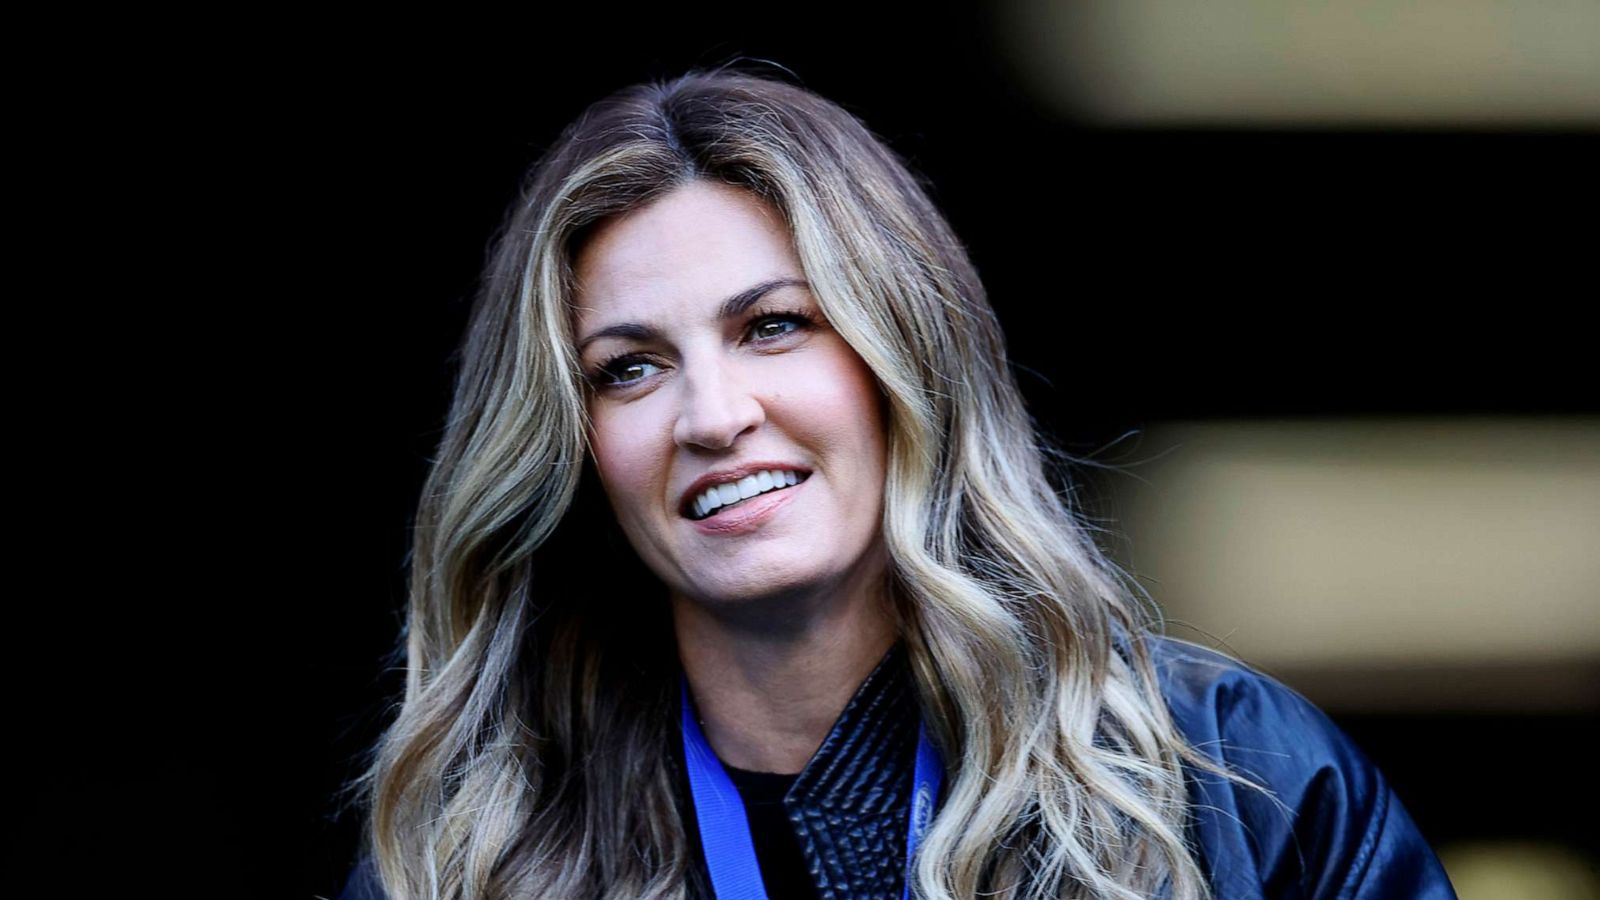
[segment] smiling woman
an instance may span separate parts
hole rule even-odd
[[[1062,501],[1065,473],[1052,474],[1007,366],[1002,333],[962,246],[907,168],[846,111],[796,86],[723,70],[630,88],[593,106],[555,143],[514,208],[473,310],[448,427],[418,511],[408,626],[406,698],[363,783],[370,806],[369,849],[346,890],[346,898],[1015,897],[1451,896],[1437,862],[1378,772],[1323,715],[1285,687],[1213,652],[1164,638]]]

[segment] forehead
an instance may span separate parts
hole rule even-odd
[[[720,303],[721,299],[760,282],[779,277],[804,277],[787,226],[778,210],[748,191],[709,181],[694,181],[597,229],[573,261],[576,286],[574,314],[580,329],[616,318],[645,319]]]

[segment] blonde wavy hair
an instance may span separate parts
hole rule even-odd
[[[1165,891],[1178,900],[1210,895],[1186,834],[1185,762],[1215,771],[1183,738],[1169,716],[1143,639],[1156,622],[1099,551],[1055,484],[1054,454],[1036,433],[1007,364],[1002,332],[965,250],[909,169],[848,112],[798,86],[726,68],[628,88],[588,108],[537,164],[494,249],[469,323],[448,425],[418,508],[411,568],[405,699],[360,786],[369,807],[368,848],[389,898],[683,897],[696,852],[686,836],[669,745],[677,739],[677,667],[664,591],[625,545],[587,458],[586,396],[572,337],[573,257],[593,227],[698,178],[747,188],[785,215],[812,291],[832,325],[871,368],[889,401],[891,424],[882,532],[892,561],[889,586],[926,721],[947,765],[946,799],[924,840],[913,871],[915,893],[930,900],[977,896],[1143,898]],[[582,567],[607,548],[630,562],[599,575]]]

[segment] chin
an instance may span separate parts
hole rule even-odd
[[[776,573],[769,577],[704,580],[685,588],[682,592],[687,599],[696,604],[721,610],[731,610],[757,608],[769,609],[811,595],[829,580],[822,573],[789,571],[780,575]]]
[[[725,582],[706,586],[705,590],[696,595],[708,604],[738,606],[790,599],[806,594],[813,585],[808,579],[787,579],[779,582],[769,580]]]

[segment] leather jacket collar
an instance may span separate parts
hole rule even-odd
[[[918,704],[903,645],[896,643],[862,684],[783,800],[787,812],[820,898],[882,898],[898,900],[902,893],[906,842],[919,720]],[[689,883],[691,896],[712,897],[681,755],[681,742],[677,742],[674,757],[679,777],[679,804],[694,854]]]

